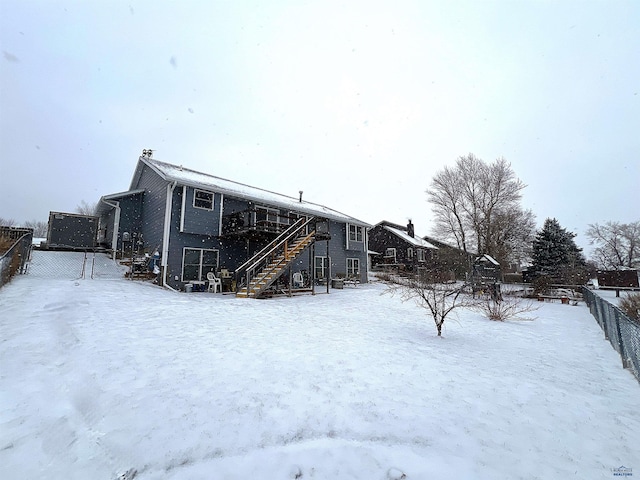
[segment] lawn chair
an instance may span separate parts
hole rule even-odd
[[[207,274],[208,286],[208,292],[218,293],[217,292],[219,287],[221,292],[222,290],[222,283],[220,278],[216,277],[214,273],[212,272],[208,272]]]

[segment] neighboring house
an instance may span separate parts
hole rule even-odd
[[[382,221],[369,230],[369,247],[371,251],[371,263],[372,269],[389,269],[412,272],[416,271],[420,268],[432,268],[436,263],[437,259],[438,247],[420,237],[415,235],[414,226],[410,220],[407,226],[403,226],[386,221]]]
[[[152,159],[150,151],[145,151],[139,159],[128,191],[103,196],[97,206],[101,221],[98,239],[103,246],[117,252],[132,252],[159,257],[158,264],[162,284],[177,289],[206,282],[208,271],[229,279],[226,289],[232,289],[242,296],[259,296],[283,284],[291,285],[290,278],[296,273],[301,273],[307,288],[340,275],[355,277],[362,282],[367,282],[367,232],[369,224],[324,206],[302,200],[302,191],[299,198],[290,197]]]
[[[421,237],[438,248],[438,265],[444,270],[451,272],[457,280],[467,280],[473,264],[476,254],[468,252],[440,241],[428,236]]]

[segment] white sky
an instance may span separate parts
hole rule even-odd
[[[584,233],[589,223],[640,219],[640,3],[633,1],[537,2],[515,1],[267,1],[104,1],[0,0],[0,217],[27,220],[47,220],[49,211],[73,211],[81,201],[95,202],[101,195],[127,190],[141,149],[155,148],[154,158],[297,197],[300,189],[306,198],[372,223],[385,219],[401,224],[411,217],[420,235],[431,233],[431,213],[425,192],[434,173],[470,152],[488,161],[504,155],[526,187],[522,205],[535,211],[540,227],[547,217],[556,217],[563,227],[578,233],[577,243],[586,247]]]

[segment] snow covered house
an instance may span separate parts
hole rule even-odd
[[[201,288],[208,283],[207,274],[211,272],[223,281],[223,290],[235,291],[240,296],[256,297],[278,289],[309,288],[339,276],[355,277],[361,282],[367,282],[367,232],[369,224],[329,208],[301,199],[283,195],[153,159],[150,151],[144,151],[137,165],[128,191],[102,196],[98,206],[101,223],[99,238],[102,245],[116,252],[131,250],[148,255],[151,260],[156,256],[162,284],[175,289]]]
[[[413,272],[420,268],[431,268],[435,266],[437,259],[438,247],[420,237],[415,235],[414,226],[410,220],[406,227],[386,221],[379,222],[369,230],[369,247],[372,252],[371,264],[373,269],[390,269]]]

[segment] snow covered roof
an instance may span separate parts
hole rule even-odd
[[[141,193],[145,193],[145,189],[137,189],[133,190],[130,190],[125,192],[121,192],[107,195],[105,195],[100,199],[103,200],[115,200]]]
[[[417,247],[435,249],[439,248],[429,242],[417,236],[412,237],[406,232],[402,230],[385,225],[384,228],[393,233],[407,242]]]
[[[101,196],[100,200],[96,206],[96,211],[97,215],[101,215],[106,212],[115,207],[113,204],[107,203],[110,201],[116,201],[126,197],[138,194],[144,193],[146,191],[143,189],[137,189]]]
[[[147,165],[164,179],[170,182],[176,182],[180,185],[185,185],[217,192],[234,197],[267,204],[300,212],[367,227],[372,226],[367,223],[350,216],[324,206],[273,192],[211,175],[146,157],[140,157],[140,161]]]
[[[487,254],[484,254],[476,259],[476,261],[479,261],[486,260],[493,264],[497,266],[500,266],[499,262],[497,262],[494,258]]]

